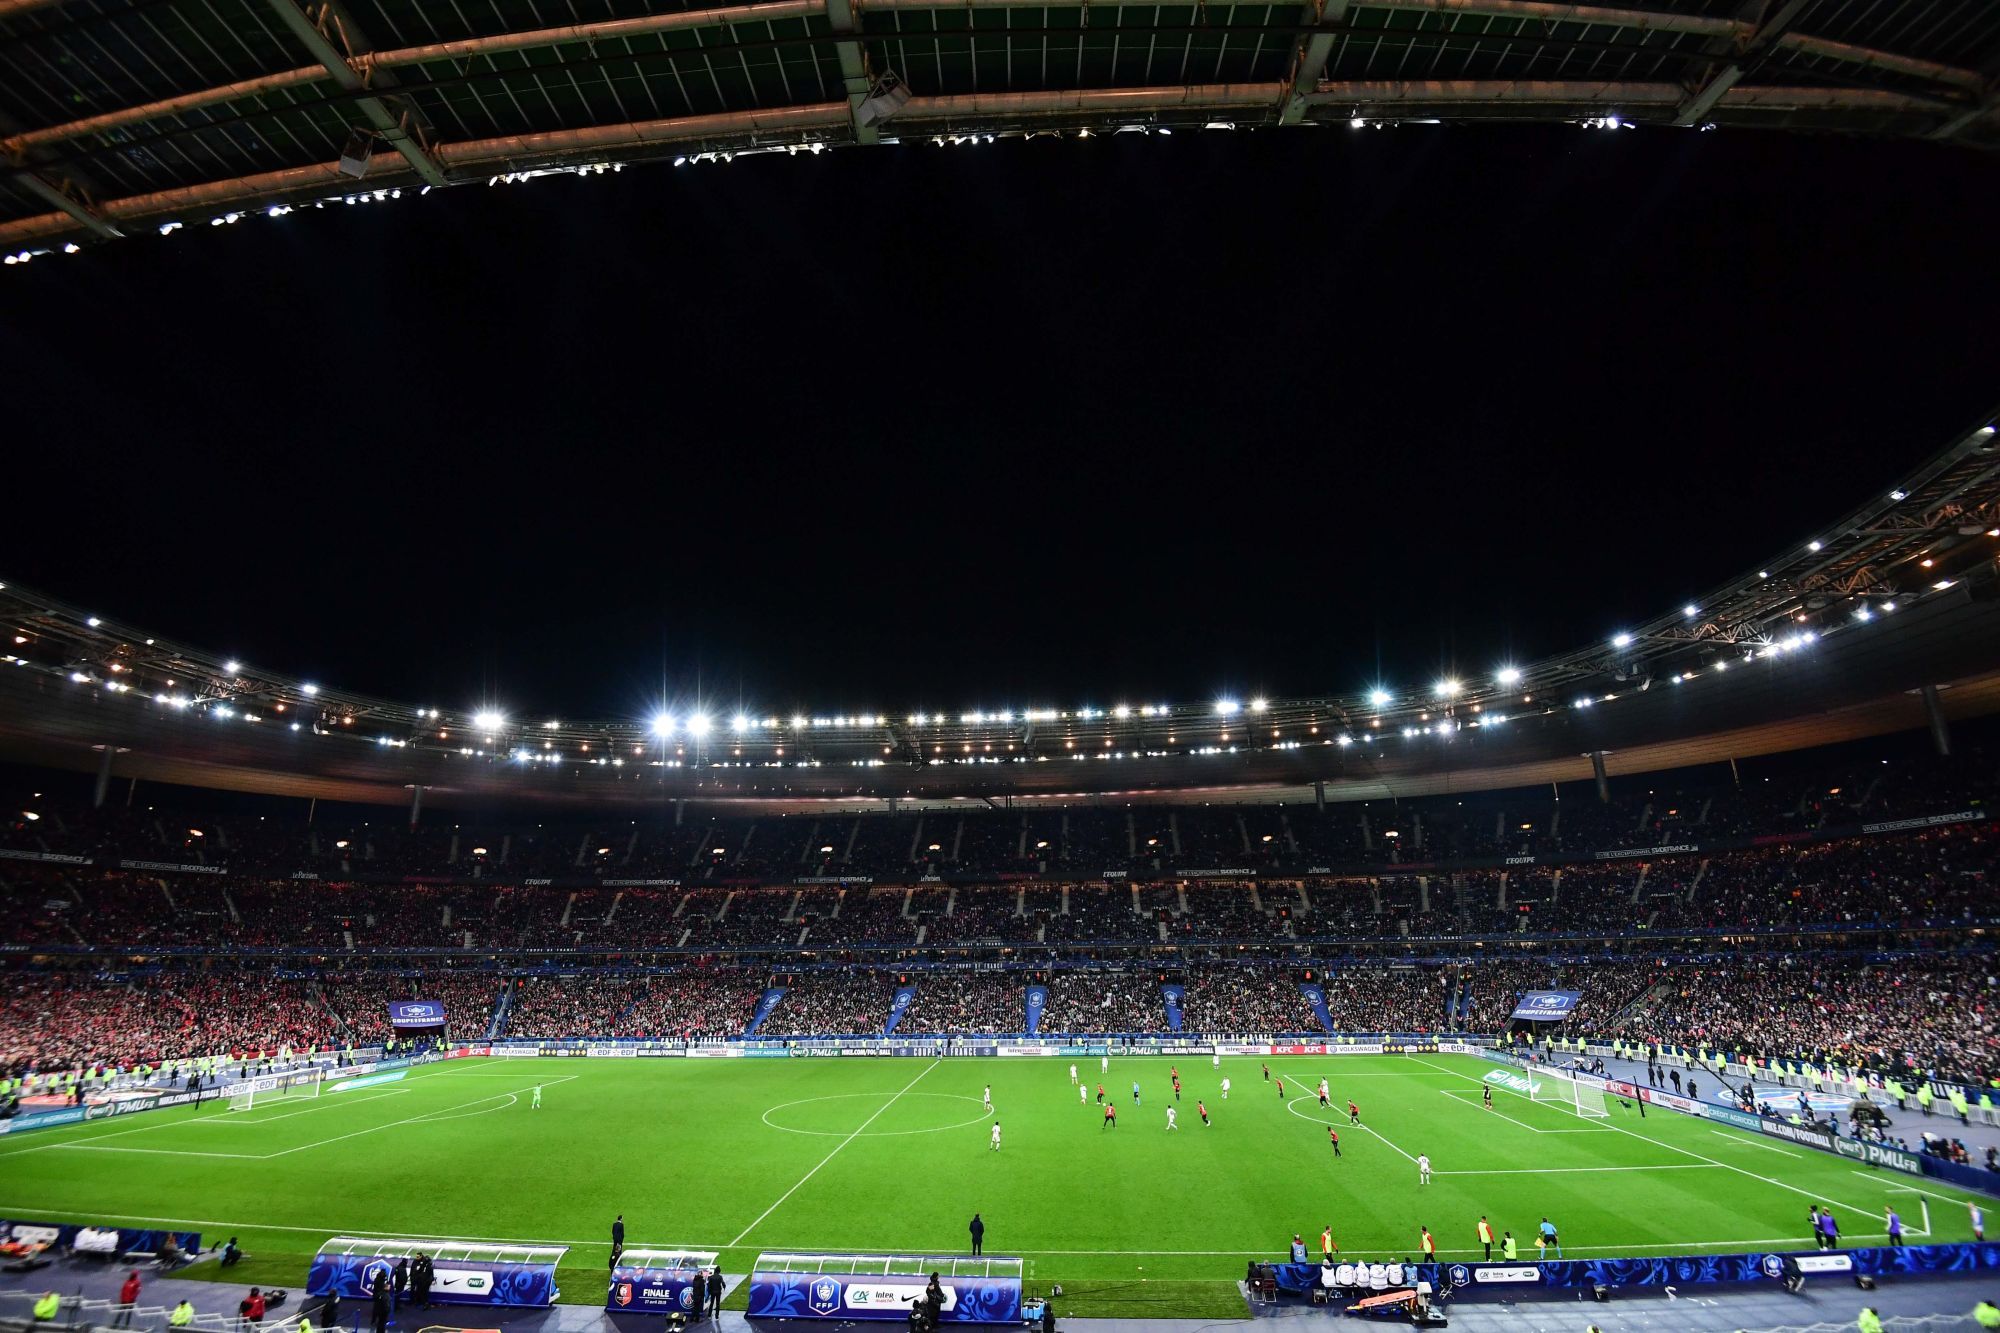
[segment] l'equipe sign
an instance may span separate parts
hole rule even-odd
[[[1522,994],[1512,1015],[1513,1019],[1528,1021],[1559,1021],[1568,1017],[1580,999],[1581,991],[1530,991]]]

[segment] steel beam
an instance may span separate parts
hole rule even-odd
[[[1700,123],[1728,91],[1735,86],[1764,56],[1779,37],[1783,35],[1810,0],[1787,0],[1778,9],[1765,19],[1731,59],[1713,68],[1704,83],[1690,93],[1677,110],[1673,123],[1678,126],[1690,126]]]
[[[1942,141],[1951,139],[1971,125],[1982,119],[1990,116],[2000,109],[2000,98],[1988,97],[1951,117],[1927,136],[1932,139]]]
[[[118,239],[124,234],[115,226],[101,217],[87,205],[45,179],[30,167],[13,178],[31,193],[49,203],[93,235],[103,239]]]
[[[443,169],[481,176],[611,158],[642,158],[659,149],[703,144],[760,146],[818,141],[851,124],[849,105],[846,101],[576,128],[441,144],[427,157]],[[1288,82],[1015,92],[999,91],[911,99],[896,124],[935,133],[956,127],[992,131],[1031,127],[1053,118],[1095,127],[1155,115],[1189,118],[1227,111],[1268,113],[1292,87]],[[1338,107],[1379,114],[1546,107],[1585,110],[1648,111],[1660,119],[1686,95],[1678,84],[1532,80],[1359,80],[1324,84],[1305,97],[1310,108]],[[207,218],[227,211],[350,194],[357,186],[330,161],[97,202],[95,212],[108,225]],[[1936,99],[1876,90],[1740,85],[1722,97],[1721,108],[1752,113],[1810,111],[1936,115]],[[83,223],[64,211],[0,222],[0,249],[77,234]],[[408,184],[419,178],[399,165],[369,184]]]
[[[867,97],[872,80],[868,72],[866,56],[861,43],[852,36],[859,31],[852,0],[825,0],[824,10],[829,26],[843,38],[835,46],[848,105],[851,131],[856,144],[871,145],[880,142],[878,125],[861,122],[857,113]]]
[[[647,15],[472,37],[342,56],[308,23],[318,64],[260,75],[30,131],[0,124],[0,151],[19,163],[28,151],[279,91],[307,87],[334,78],[350,91],[367,86],[394,87],[389,71],[440,61],[461,62],[505,52],[537,50],[663,33],[833,15],[825,0],[769,0],[757,3]],[[1707,36],[1720,41],[1747,42],[1757,29],[1738,19],[1528,0],[1325,0],[1306,9],[1305,21],[1335,24],[1355,8],[1490,17]],[[1922,78],[1984,95],[1984,85],[1976,72],[1787,32],[1779,35],[1775,47]],[[1306,114],[1298,96],[1311,93],[1333,49],[1333,33],[1314,33],[1304,35],[1294,57],[1291,90],[1281,108],[1280,121],[1294,124]],[[1932,136],[1948,139],[1993,110],[1989,101],[1947,120]],[[863,0],[868,10],[936,12],[941,0]],[[858,40],[841,42],[843,79],[852,103],[850,65],[865,71],[865,55]],[[1029,0],[961,0],[965,8],[1016,8]],[[853,0],[846,0],[846,22],[836,30],[858,31]],[[1152,4],[1155,0],[1090,0],[1098,6]],[[299,13],[289,1],[278,12]],[[351,25],[342,35],[354,41]]]
[[[380,96],[370,95],[359,98],[357,103],[372,125],[404,158],[425,183],[435,186],[449,183],[446,175],[415,131],[415,121],[392,110]],[[369,85],[349,62],[347,57],[293,0],[267,0],[274,13],[344,90],[357,93]],[[365,50],[367,45],[354,22],[329,1],[321,11],[336,23],[350,47]],[[392,90],[395,76],[385,70],[375,75],[375,86]]]
[[[666,13],[498,34],[359,53],[344,63],[367,79],[381,80],[380,72],[442,61],[461,62],[505,53],[591,44],[670,32],[811,18],[827,12],[823,0],[770,0],[760,3]],[[0,142],[0,151],[11,157],[35,149],[267,94],[327,82],[332,73],[325,64],[317,63],[223,84],[48,127],[9,133]]]
[[[1339,35],[1337,29],[1345,22],[1350,0],[1315,0],[1305,7],[1304,21],[1317,25],[1321,30],[1306,35],[1294,44],[1288,93],[1280,110],[1279,123],[1283,125],[1299,124],[1304,120],[1308,105],[1305,95],[1315,90]]]

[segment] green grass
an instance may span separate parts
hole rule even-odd
[[[1182,1060],[1181,1129],[1165,1132],[1169,1060],[1117,1057],[1103,1082],[1121,1106],[1115,1131],[1069,1086],[1066,1059],[468,1060],[423,1067],[401,1082],[307,1099],[295,1093],[238,1113],[210,1104],[0,1139],[0,1216],[183,1225],[214,1241],[235,1233],[252,1256],[228,1281],[298,1286],[320,1240],[346,1233],[569,1243],[560,1283],[569,1301],[601,1301],[611,1216],[624,1212],[630,1244],[720,1249],[731,1277],[743,1276],[761,1249],[851,1249],[914,1253],[963,1251],[971,1212],[984,1214],[989,1252],[1024,1256],[1032,1293],[1063,1283],[1059,1312],[1220,1317],[1242,1310],[1233,1286],[1248,1258],[1280,1256],[1295,1230],[1313,1244],[1329,1222],[1345,1256],[1407,1257],[1428,1224],[1446,1258],[1470,1256],[1479,1215],[1520,1238],[1523,1259],[1542,1215],[1557,1221],[1569,1256],[1775,1248],[1808,1244],[1807,1206],[1830,1203],[1852,1243],[1880,1234],[1888,1201],[1918,1226],[1917,1189],[1927,1192],[1936,1239],[1970,1239],[1964,1192],[1667,1112],[1592,1120],[1500,1090],[1492,1113],[1478,1106],[1480,1079],[1497,1066],[1465,1056],[1277,1058],[1287,1098],[1261,1079],[1258,1059]],[[980,1088],[990,1079],[1005,1147],[990,1152]],[[1320,1111],[1306,1084],[1329,1077],[1337,1112]],[[1406,1154],[1429,1153],[1439,1175],[1423,1188]],[[1345,1157],[1333,1160],[1323,1122],[1339,1123]],[[1360,1103],[1366,1130],[1345,1127],[1347,1098]],[[531,1112],[526,1092],[542,1080],[544,1108]],[[1193,1109],[1200,1095],[1215,1123],[1204,1128]],[[1100,1078],[1094,1059],[1076,1063],[1092,1085]]]

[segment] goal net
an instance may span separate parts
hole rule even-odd
[[[249,1111],[258,1101],[266,1099],[277,1090],[278,1080],[271,1078],[262,1078],[241,1081],[228,1090],[227,1105],[229,1111]]]
[[[1570,1072],[1544,1066],[1530,1071],[1531,1100],[1556,1104],[1584,1118],[1608,1118],[1603,1085],[1593,1077],[1587,1080]]]

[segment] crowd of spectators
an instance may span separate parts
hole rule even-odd
[[[1946,1079],[1983,1083],[2000,1071],[2000,1041],[1995,1034],[1994,1007],[2000,996],[2000,968],[1991,957],[1920,956],[1871,962],[1849,956],[1807,955],[1748,963],[1726,963],[1655,969],[1648,993],[1617,1022],[1599,1029],[1603,1035],[1872,1067],[1927,1069]]]
[[[1293,967],[1270,965],[1196,967],[1187,970],[1181,1004],[1183,1029],[1194,1032],[1240,1034],[1322,1034],[1325,1030],[1300,987]]]

